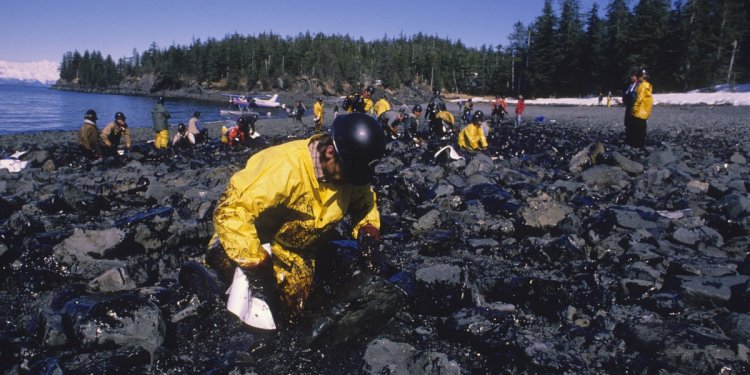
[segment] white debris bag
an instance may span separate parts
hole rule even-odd
[[[230,287],[226,292],[229,296],[227,303],[227,309],[238,317],[246,324],[253,327],[266,330],[275,330],[276,328],[272,313],[267,303],[259,298],[252,297],[252,292],[250,288],[248,280],[241,268],[237,267],[234,274],[233,281]],[[263,244],[263,247],[270,255],[271,251],[270,244]]]
[[[2,159],[0,162],[0,169],[7,169],[9,172],[14,173],[20,172],[22,169],[26,168],[29,163],[28,161],[24,161],[12,159]]]
[[[227,303],[227,309],[241,319],[244,323],[256,328],[271,330],[277,329],[270,309],[266,302],[258,298],[252,297],[252,293],[249,287],[249,283],[243,271],[238,266],[235,270],[233,281],[227,292],[229,296]]]
[[[19,172],[25,168],[29,165],[29,161],[22,161],[17,159],[22,156],[29,151],[17,151],[12,155],[8,158],[0,160],[0,169],[7,169],[10,173],[15,173]]]
[[[447,158],[451,160],[457,160],[464,159],[463,157],[459,155],[453,147],[449,146],[444,146],[435,153],[434,156],[435,159],[439,158],[442,153],[446,152]]]

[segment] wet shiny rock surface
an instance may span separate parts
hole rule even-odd
[[[397,141],[388,146],[387,155],[377,168],[375,186],[382,217],[383,248],[390,266],[387,274],[375,275],[361,269],[345,222],[318,267],[332,272],[321,276],[306,313],[293,322],[281,321],[275,333],[249,329],[224,308],[226,286],[200,264],[213,229],[211,211],[228,180],[263,143],[227,152],[214,143],[160,156],[146,145],[135,148],[126,161],[83,162],[71,144],[56,142],[28,144],[23,137],[0,141],[2,155],[27,146],[32,167],[15,174],[0,169],[0,275],[0,370],[9,374],[158,373],[199,373],[536,374],[540,373],[613,374],[750,373],[750,171],[750,135],[738,118],[746,113],[736,109],[657,108],[645,151],[624,146],[619,122],[577,117],[577,108],[549,109],[557,124],[500,125],[492,130],[487,153],[467,154],[460,160],[432,158],[444,142],[436,141],[418,147]],[[284,136],[265,137],[268,145],[311,134],[297,127]],[[722,127],[708,126],[712,114],[721,119]]]

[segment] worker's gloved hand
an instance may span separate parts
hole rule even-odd
[[[369,223],[361,228],[358,233],[358,244],[361,254],[361,259],[368,270],[376,274],[381,275],[387,272],[388,266],[385,260],[385,257],[381,249],[382,242],[379,229]]]
[[[270,304],[272,300],[276,297],[276,281],[271,260],[267,258],[265,261],[253,267],[243,267],[242,270],[247,278],[250,290],[251,290],[252,296],[263,300]]]

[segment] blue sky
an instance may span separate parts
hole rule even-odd
[[[349,35],[367,40],[378,39],[384,36],[413,35],[419,32],[460,41],[469,46],[507,44],[507,36],[511,33],[513,23],[520,21],[526,26],[541,13],[544,0],[509,1],[503,0],[454,1],[443,0],[411,1],[296,0],[292,1],[271,0],[257,1],[138,0],[112,1],[68,0],[64,1],[14,0],[0,0],[0,60],[19,62],[45,60],[60,61],[64,52],[76,50],[97,50],[116,59],[131,55],[134,48],[142,52],[154,41],[161,48],[171,45],[189,45],[193,39],[221,38],[228,34],[252,35],[269,31],[285,36],[294,36],[301,32]],[[600,16],[604,15],[608,0],[580,0],[582,14],[588,12],[595,1],[600,7]],[[558,0],[552,0],[557,12]]]

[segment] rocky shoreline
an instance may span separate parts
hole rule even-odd
[[[220,124],[208,124],[212,142],[193,149],[157,154],[150,145],[151,129],[133,129],[134,149],[125,161],[84,162],[74,148],[75,132],[32,133],[0,137],[0,155],[23,150],[30,167],[14,174],[0,169],[0,265],[2,269],[0,349],[5,373],[101,373],[129,371],[139,373],[485,373],[508,374],[561,373],[714,373],[750,373],[750,165],[750,134],[745,123],[750,109],[743,107],[657,107],[651,120],[646,150],[633,149],[621,143],[622,109],[529,106],[524,127],[505,124],[492,130],[489,152],[454,160],[432,157],[443,141],[419,147],[393,141],[378,168],[375,188],[383,222],[384,248],[395,270],[384,278],[350,271],[356,267],[347,261],[354,250],[343,225],[340,240],[332,244],[341,280],[325,280],[307,316],[270,334],[250,330],[225,310],[223,288],[199,266],[212,231],[212,210],[230,176],[244,166],[249,155],[266,146],[311,135],[311,124],[300,125],[281,119],[259,122],[260,141],[244,149],[226,150],[217,143]]]

